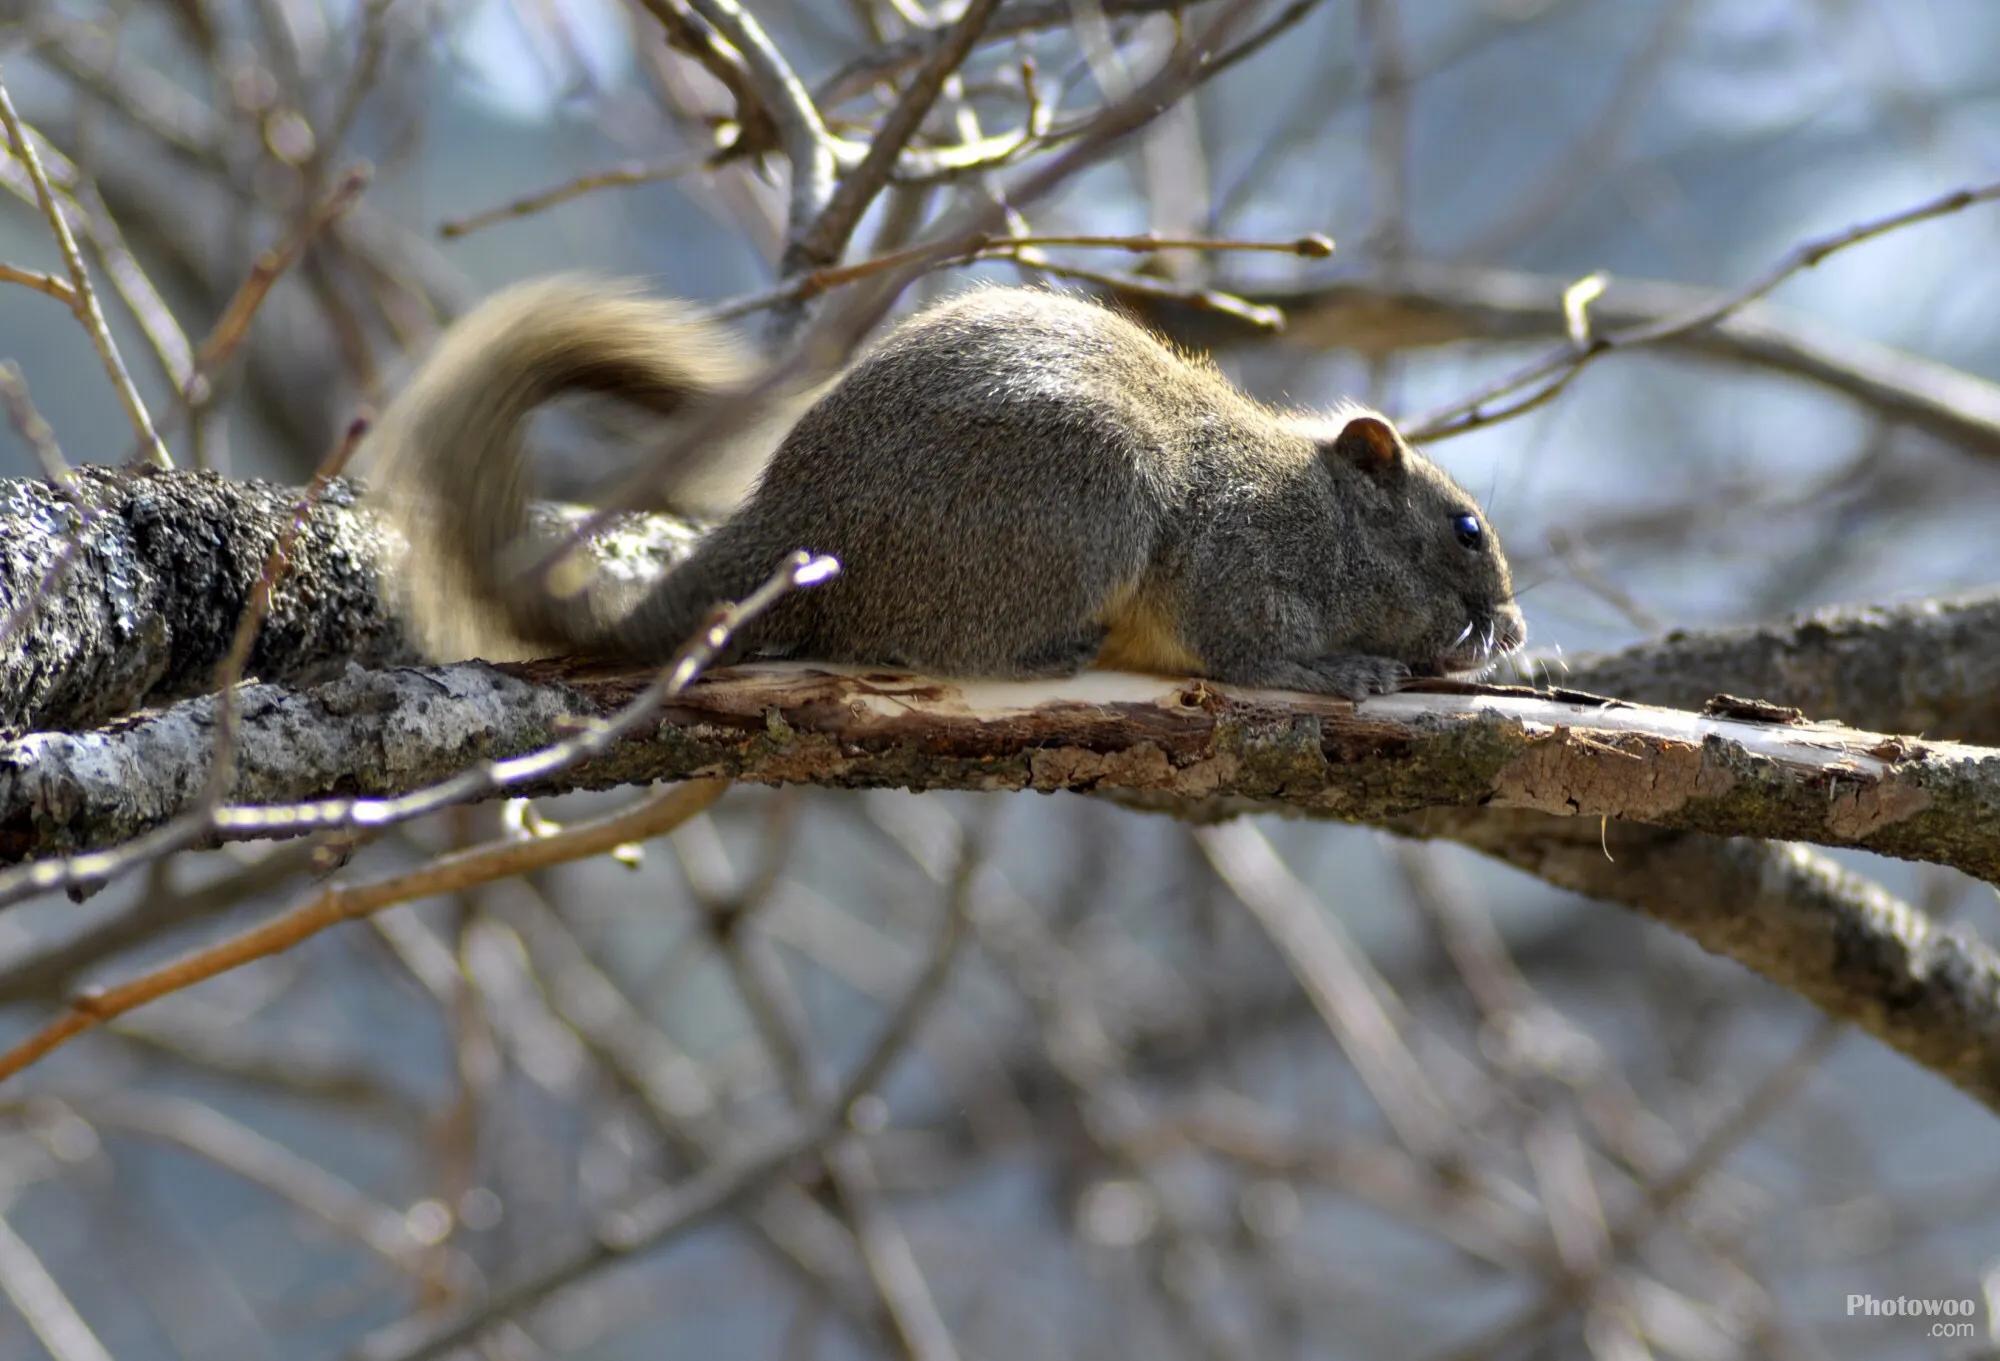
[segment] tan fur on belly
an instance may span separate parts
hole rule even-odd
[[[1175,675],[1199,674],[1203,669],[1200,660],[1181,639],[1167,612],[1137,584],[1120,592],[1104,611],[1103,621],[1109,630],[1094,664],[1097,668]]]

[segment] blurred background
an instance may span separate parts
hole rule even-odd
[[[865,1052],[957,904],[973,922],[950,983],[893,1073],[858,1161],[804,1168],[741,1212],[582,1280],[481,1344],[490,1357],[1909,1358],[1984,1354],[2000,1272],[2000,1148],[1989,1111],[1869,1040],[1826,1027],[1806,1003],[1622,910],[1567,896],[1460,849],[1266,817],[1199,831],[1079,798],[739,789],[632,865],[594,862],[383,915],[130,1015],[0,1093],[0,1358],[338,1357],[395,1320],[463,1305],[789,1113]],[[987,277],[1120,294],[1267,399],[1311,406],[1357,396],[1410,420],[1443,409],[1563,341],[1562,289],[1604,270],[1606,317],[1748,285],[1800,243],[2000,175],[2000,6],[1982,0],[1305,0],[1253,10],[1251,24],[1295,20],[1100,164],[1017,211],[1032,232],[1337,240],[1333,256],[1067,249],[927,274],[905,307]],[[599,0],[0,0],[0,71],[67,191],[123,355],[155,415],[176,410],[196,349],[258,253],[294,231],[352,163],[372,163],[371,187],[276,286],[236,358],[168,435],[177,457],[245,476],[304,481],[357,410],[388,395],[448,318],[504,282],[570,267],[637,276],[658,292],[721,304],[771,286],[783,241],[786,170],[776,157],[700,168],[733,105],[707,73],[666,47],[651,7]],[[1542,663],[1679,629],[1750,622],[1835,602],[1898,602],[1992,583],[2000,447],[1855,395],[1858,385],[1721,345],[1668,344],[1608,355],[1538,410],[1433,445],[1506,538]],[[1884,235],[1788,279],[1756,315],[1799,353],[1817,345],[1872,373],[2000,375],[2000,211],[1988,206]],[[40,902],[0,917],[0,1017],[14,1038],[66,993],[228,932],[302,895],[304,852],[284,844],[185,856],[83,904]],[[1029,23],[984,42],[947,93],[961,136],[1081,117],[1216,11],[1213,5],[1009,2]],[[940,16],[913,0],[744,0],[844,136],[865,141],[907,68],[880,59]],[[1450,1116],[1428,1139],[1383,1114],[1374,1056],[1336,1040],[1249,903],[1309,906]],[[85,334],[53,300],[0,285],[0,340],[72,461],[119,461],[135,440]],[[865,218],[850,260],[893,245],[1024,173],[1002,164],[898,189]],[[1994,937],[1994,893],[1950,871],[1842,856],[1924,911]],[[14,161],[0,161],[0,261],[55,272],[62,263]],[[1851,1293],[1975,1301],[1971,1334],[1945,1342],[1924,1319],[1850,1317]],[[491,825],[474,809],[365,846],[362,867],[414,863]],[[552,489],[608,467],[603,429],[552,423]],[[621,181],[482,223],[483,214],[608,171]],[[1293,325],[1275,333],[1214,294],[1287,308]],[[0,475],[33,474],[25,442],[0,428]],[[138,906],[167,899],[169,929],[115,930]],[[101,1350],[48,1325],[51,1290]],[[576,798],[542,809],[560,820],[610,803]]]

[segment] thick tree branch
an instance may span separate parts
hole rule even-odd
[[[766,663],[717,674],[673,700],[660,721],[557,779],[511,789],[522,794],[710,775],[782,783],[1130,794],[1172,808],[1280,808],[1463,841],[1572,889],[1629,903],[1850,1019],[2000,1110],[2000,963],[1982,943],[1940,930],[1886,895],[1804,851],[1690,833],[1810,840],[1943,863],[2000,881],[2000,752],[1816,725],[1763,722],[1465,687],[1409,692],[1360,704],[1103,672],[1062,682],[953,684],[886,673]],[[234,799],[267,806],[348,794],[389,797],[487,761],[528,753],[623,705],[646,678],[552,663],[501,669],[475,663],[434,669],[360,670],[314,689],[249,686]],[[12,855],[135,835],[185,809],[204,785],[213,699],[202,697],[97,733],[36,735],[0,748],[0,835]],[[272,837],[304,822],[375,821],[367,807],[342,798],[318,807],[245,808],[222,823],[227,836]]]
[[[1561,679],[1565,685],[1675,707],[1698,707],[1716,693],[1760,697],[1793,706],[1816,718],[1835,718],[1860,728],[1920,734],[1988,745],[2000,744],[2000,592],[1987,591],[1953,598],[1922,600],[1902,605],[1829,608],[1775,623],[1709,630],[1679,630],[1617,652],[1575,659]]]
[[[273,547],[293,517],[298,491],[201,472],[157,472],[86,466],[66,489],[38,480],[0,480],[0,617],[11,629],[0,629],[0,729],[82,728],[142,707],[210,690]],[[382,601],[380,583],[400,552],[399,542],[362,506],[354,483],[335,479],[306,516],[248,662],[248,673],[268,681],[305,682],[335,673],[348,664],[387,665],[418,660],[418,653]],[[621,519],[592,546],[607,570],[653,576],[681,561],[696,535],[690,523],[664,516]],[[542,508],[542,528],[558,534],[583,512]]]
[[[205,691],[224,658],[265,563],[297,504],[297,492],[200,473],[153,473],[93,466],[79,469],[68,490],[37,481],[0,481],[0,617],[13,621],[12,633],[0,646],[0,727],[42,728],[89,725],[150,703]],[[415,657],[379,604],[378,572],[393,545],[371,518],[356,512],[353,487],[335,482],[299,534],[288,575],[279,585],[248,665],[251,675],[299,679],[355,661],[382,665]]]
[[[716,775],[759,782],[926,789],[1130,791],[1161,798],[1255,798],[1345,820],[1380,821],[1428,808],[1507,807],[1721,834],[1804,840],[1943,864],[2000,882],[2000,751],[1815,725],[1775,723],[1470,687],[1408,692],[1359,704],[1108,672],[1048,683],[952,683],[891,673],[766,664],[737,668],[670,701],[662,720],[568,772],[504,788],[517,795]],[[463,770],[469,761],[519,758],[619,709],[652,677],[548,663],[502,669],[481,664],[352,674],[309,690],[254,684],[241,694],[245,728],[231,803],[260,806],[399,795]],[[206,697],[87,734],[34,734],[0,747],[0,851],[13,858],[127,840],[192,807],[208,770],[215,699]],[[339,807],[261,813],[249,806],[222,819],[224,837],[267,837],[348,820]]]

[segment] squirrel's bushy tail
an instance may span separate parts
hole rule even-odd
[[[436,656],[505,659],[568,650],[623,652],[617,618],[624,610],[607,583],[593,579],[577,590],[553,590],[532,568],[553,546],[527,545],[529,487],[523,431],[535,408],[571,390],[609,395],[661,412],[749,383],[756,362],[734,334],[679,303],[641,296],[614,283],[571,275],[516,285],[492,297],[453,326],[407,389],[389,407],[370,437],[373,498],[408,539],[410,557],[394,596],[422,644]],[[569,561],[587,565],[587,551]]]

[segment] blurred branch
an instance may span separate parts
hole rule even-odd
[[[715,164],[720,152],[696,156],[684,156],[653,165],[629,164],[572,177],[555,186],[513,199],[496,207],[442,222],[438,229],[440,237],[457,238],[509,219],[527,216],[601,189],[652,184],[681,177]]]
[[[1129,1179],[1142,1193],[1144,1209],[1170,1251],[1154,1254],[1150,1283],[1179,1335],[1213,1361],[1258,1354],[1232,1311],[1212,1308],[1200,1276],[1173,1270],[1169,1259],[1221,1249],[1203,1230],[1191,1195],[1167,1173],[1157,1152],[1138,1137],[1146,1121],[1146,1105],[1099,1006],[1095,983],[1079,959],[999,876],[987,872],[967,882],[969,918],[982,953],[998,967],[1029,1010],[1042,1054],[1079,1117],[1076,1133],[1102,1168]],[[945,886],[965,867],[965,832],[936,804],[904,805],[900,817],[877,819],[883,829],[935,883]]]
[[[1607,292],[1588,309],[1593,324],[1618,334],[1657,334],[1657,348],[1796,376],[1818,384],[1978,455],[2000,458],[2000,383],[1873,341],[1838,335],[1822,322],[1765,303],[1730,310],[1714,323],[1689,330],[1673,329],[1671,319],[1711,311],[1726,302],[1726,294],[1694,286],[1655,280],[1614,278]],[[1394,278],[1347,279],[1292,287],[1240,290],[1251,303],[1281,311],[1287,322],[1279,344],[1295,348],[1351,350],[1370,355],[1480,341],[1549,340],[1565,332],[1563,296],[1573,280],[1492,268],[1408,262]],[[1230,319],[1149,300],[1139,306],[1147,321],[1192,348],[1215,349],[1267,337]]]
[[[1446,1159],[1457,1135],[1450,1108],[1407,1045],[1387,999],[1391,990],[1316,895],[1291,872],[1268,839],[1254,826],[1242,821],[1198,829],[1195,834],[1213,869],[1269,935],[1404,1146],[1421,1161],[1434,1164]]]
[[[529,841],[506,840],[435,858],[416,870],[360,884],[331,886],[279,918],[117,985],[92,989],[74,998],[63,1016],[0,1055],[0,1080],[12,1075],[76,1036],[140,1006],[259,959],[280,953],[339,923],[364,917],[391,906],[610,851],[621,845],[659,835],[714,801],[727,786],[714,781],[693,781],[659,792],[632,809]]]
[[[1459,252],[1471,259],[1504,258],[1526,242],[1532,241],[1566,210],[1583,201],[1601,181],[1638,120],[1652,102],[1669,60],[1682,49],[1699,7],[1699,0],[1664,0],[1648,32],[1611,83],[1611,92],[1602,108],[1579,121],[1575,140],[1552,151],[1546,169]]]
[[[163,469],[173,464],[113,340],[74,235],[69,227],[26,125],[20,120],[4,82],[0,80],[0,118],[11,143],[12,156],[28,173],[44,216],[59,247],[69,276],[71,312],[88,334],[138,438],[143,459]]]
[[[1569,1268],[1544,1298],[1504,1324],[1482,1329],[1480,1337],[1438,1361],[1494,1361],[1522,1343],[1536,1339],[1569,1314],[1585,1304],[1681,1203],[1702,1187],[1715,1172],[1766,1121],[1788,1104],[1843,1033],[1837,1023],[1824,1022],[1813,1028],[1792,1056],[1755,1086],[1672,1172],[1646,1187],[1640,1203],[1596,1244],[1589,1260]]]
[[[220,1111],[188,1098],[147,1093],[106,1092],[73,1099],[70,1103],[84,1119],[178,1146],[283,1199],[380,1256],[401,1271],[418,1277],[434,1269],[434,1245],[422,1243],[411,1231],[405,1216],[314,1162]],[[463,1283],[475,1275],[471,1261],[453,1252],[452,1273]]]
[[[1918,204],[1833,233],[1801,242],[1756,280],[1689,309],[1651,322],[1572,341],[1471,395],[1414,421],[1409,430],[1412,438],[1436,440],[1521,415],[1555,398],[1592,360],[1614,351],[1638,348],[1706,330],[1747,305],[1762,298],[1792,276],[1845,249],[1914,224],[1934,220],[2000,198],[2000,180],[1955,189]]]
[[[429,1101],[383,1077],[368,1061],[369,1055],[341,1056],[328,1043],[271,1041],[252,1031],[205,1024],[202,1019],[172,1015],[170,1009],[129,1016],[107,1027],[107,1033],[130,1054],[158,1073],[180,1073],[249,1093],[274,1094],[318,1105],[331,1116],[376,1122],[379,1127],[404,1130],[421,1128],[432,1113]]]
[[[112,1356],[30,1245],[5,1218],[0,1218],[0,1291],[4,1291],[38,1341],[55,1361],[112,1361]]]
[[[34,938],[0,958],[0,1005],[57,1000],[73,989],[85,971],[113,956],[172,932],[236,910],[259,896],[334,864],[340,845],[353,839],[342,833],[307,842],[269,847],[255,859],[197,887],[177,891],[169,884],[154,885],[118,916],[86,926],[58,939]]]
[[[500,1321],[532,1307],[558,1291],[634,1253],[654,1248],[740,1203],[763,1188],[795,1160],[822,1149],[845,1131],[857,1102],[875,1091],[911,1044],[949,978],[964,932],[964,918],[955,912],[947,916],[927,962],[852,1071],[831,1096],[779,1135],[758,1141],[738,1154],[711,1162],[682,1183],[633,1205],[601,1227],[593,1241],[455,1316],[440,1320],[413,1318],[370,1336],[358,1353],[359,1361],[425,1361],[475,1338]]]
[[[570,1027],[615,1084],[634,1098],[663,1142],[691,1167],[709,1166],[725,1158],[734,1134],[707,1070],[646,1014],[586,950],[553,907],[535,892],[512,893],[493,910],[519,935],[534,962],[535,972],[553,1015]],[[779,1180],[744,1213],[747,1225],[777,1262],[837,1307],[873,1342],[877,1340],[876,1306],[854,1266],[855,1241],[814,1196],[791,1180]]]

